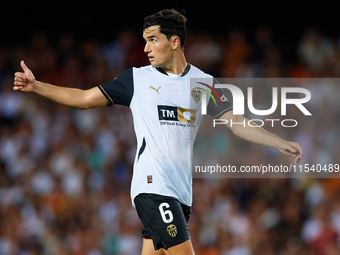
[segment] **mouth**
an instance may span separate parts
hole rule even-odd
[[[149,56],[148,57],[149,61],[152,62],[153,62],[154,58],[155,57]]]

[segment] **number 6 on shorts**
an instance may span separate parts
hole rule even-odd
[[[164,202],[159,205],[159,209],[162,219],[165,223],[169,223],[173,221],[173,215],[171,211],[169,210],[164,210],[165,207],[165,209],[170,207],[170,205],[168,203]]]

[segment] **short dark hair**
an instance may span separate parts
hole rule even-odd
[[[174,35],[178,36],[180,40],[182,50],[183,49],[184,49],[185,38],[186,34],[186,26],[187,18],[181,13],[173,9],[165,9],[153,14],[148,16],[144,19],[143,28],[142,26],[143,31],[147,28],[151,26],[158,25],[160,26],[160,33],[165,34],[168,40]]]

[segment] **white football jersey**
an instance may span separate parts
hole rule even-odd
[[[134,125],[137,141],[137,151],[134,163],[131,191],[132,203],[137,195],[141,193],[152,193],[177,198],[182,204],[192,206],[192,189],[191,166],[193,146],[197,131],[201,121],[201,96],[204,91],[211,91],[214,81],[212,76],[189,64],[182,75],[167,74],[162,69],[150,66],[129,69],[112,81],[98,86],[111,104],[119,104],[129,106],[132,112]],[[219,107],[208,105],[208,113],[216,119],[232,108],[231,104],[225,100]],[[219,97],[223,96],[223,92],[219,92]]]

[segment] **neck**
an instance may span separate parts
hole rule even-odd
[[[184,71],[187,65],[187,64],[183,51],[179,52],[177,53],[179,54],[175,54],[172,61],[168,61],[170,62],[165,66],[161,66],[161,67],[165,72],[169,73],[178,74],[182,74]]]

